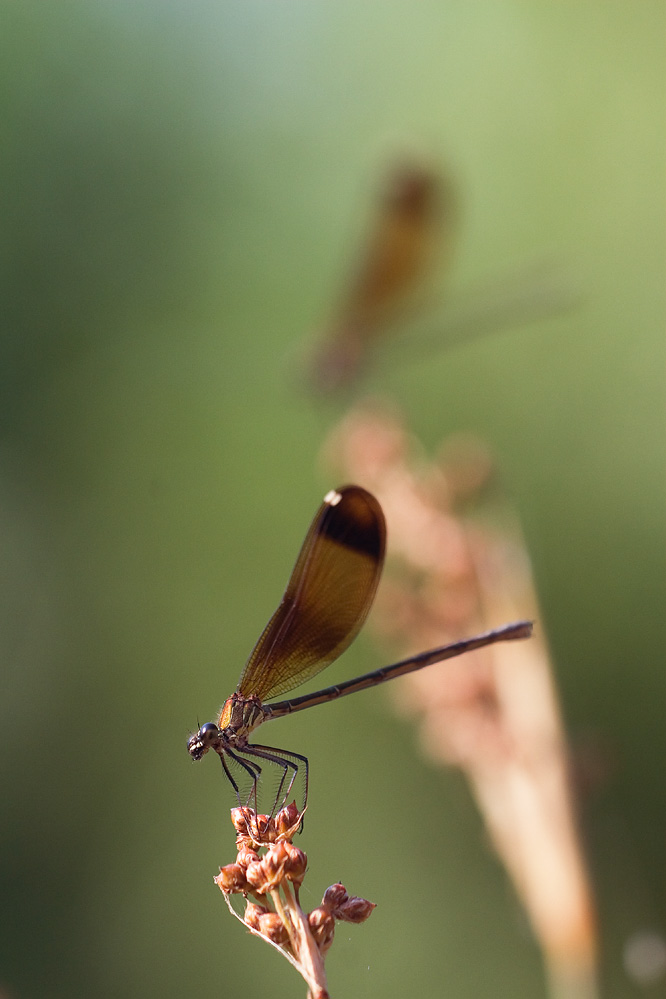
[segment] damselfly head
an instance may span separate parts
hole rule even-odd
[[[205,754],[216,742],[219,738],[219,729],[215,723],[209,722],[201,726],[196,734],[192,735],[188,740],[187,746],[188,752],[194,760],[200,760]]]

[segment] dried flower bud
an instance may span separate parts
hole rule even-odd
[[[253,845],[264,845],[275,840],[276,833],[273,820],[268,815],[255,813],[252,809],[244,807],[231,808],[231,820],[238,834],[237,843],[240,849],[239,839],[246,840]]]
[[[285,843],[279,842],[270,846],[262,862],[265,870],[267,879],[272,882],[271,887],[275,887],[282,879],[284,875],[285,867],[289,859]]]
[[[250,837],[239,833],[236,838],[236,846],[238,853],[247,850],[254,850],[255,846],[255,841]]]
[[[322,907],[329,911],[335,911],[344,902],[348,899],[348,895],[344,886],[340,883],[336,883],[328,888],[324,894],[322,901]]]
[[[241,835],[249,836],[254,816],[251,810],[247,808],[236,807],[231,809],[231,820],[237,832]]]
[[[329,948],[333,940],[335,925],[335,921],[332,915],[323,906],[314,909],[308,915],[308,923],[314,939],[320,951],[323,953]]]
[[[271,845],[262,860],[249,863],[245,873],[248,882],[257,893],[263,894],[279,886],[285,875],[285,868],[288,858],[284,842]]]
[[[263,814],[257,814],[252,816],[251,833],[257,842],[263,845],[274,842],[276,837],[275,825],[273,819],[267,815]]]
[[[351,923],[360,923],[366,920],[370,915],[376,906],[376,904],[360,897],[350,897],[340,905],[335,913],[336,918]]]
[[[214,881],[223,892],[239,893],[247,890],[248,886],[245,869],[238,864],[230,864],[220,868],[220,874],[214,878]]]
[[[239,851],[235,862],[241,867],[246,868],[251,863],[259,862],[261,858],[258,853],[250,849],[244,849]]]
[[[288,879],[293,883],[299,885],[302,883],[307,867],[307,855],[300,849],[289,842],[284,842],[284,846],[287,856],[285,864],[285,873]]]
[[[247,925],[256,930],[259,930],[259,920],[262,915],[266,914],[270,911],[267,907],[259,905],[253,902],[248,901],[244,916],[244,921]]]
[[[256,893],[265,894],[269,889],[269,885],[267,879],[263,861],[251,862],[244,871],[247,882]]]
[[[295,801],[278,811],[274,821],[277,835],[287,839],[291,839],[300,824],[302,816],[297,807]]]
[[[273,942],[280,945],[287,943],[289,939],[287,931],[279,915],[274,912],[267,912],[259,917],[259,931],[265,936]]]

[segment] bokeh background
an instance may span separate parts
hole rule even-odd
[[[601,916],[603,997],[662,996],[665,979],[639,983],[622,961],[628,939],[647,930],[664,934],[664,605],[663,513],[664,11],[657,0],[441,3],[178,2],[167,0],[3,4],[0,9],[2,170],[3,320],[0,332],[1,822],[2,994],[14,999],[42,996],[180,996],[194,992],[303,994],[293,969],[231,919],[210,877],[234,856],[226,790],[214,762],[190,765],[185,738],[233,689],[244,660],[274,607],[327,481],[316,461],[321,440],[345,406],[311,399],[294,377],[297,346],[324,320],[348,268],[382,164],[401,143],[413,143],[448,164],[461,196],[461,226],[449,287],[461,290],[542,257],[564,261],[583,296],[579,308],[374,374],[369,386],[395,400],[426,447],[455,430],[470,430],[490,441],[519,511],[533,562],[571,738],[603,747],[605,778],[581,804],[581,823]],[[385,692],[378,690],[274,724],[273,741],[309,754],[314,782],[302,846],[309,854],[306,908],[336,879],[379,904],[367,925],[340,929],[327,964],[332,995],[545,996],[540,955],[459,773],[438,771],[420,760],[411,728],[391,715]],[[364,636],[329,673],[331,682],[377,666],[386,653]]]

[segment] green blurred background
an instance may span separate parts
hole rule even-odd
[[[317,448],[343,406],[317,404],[297,390],[292,368],[296,345],[323,319],[338,289],[387,156],[412,141],[449,164],[461,193],[462,226],[450,286],[458,290],[545,255],[566,262],[584,295],[581,308],[375,375],[370,385],[395,399],[426,446],[457,429],[478,432],[494,447],[524,522],[572,739],[596,739],[610,759],[608,780],[583,802],[581,821],[601,913],[603,997],[661,996],[665,979],[641,987],[623,970],[622,949],[635,932],[664,929],[664,608],[663,509],[664,15],[662,2],[368,2],[25,2],[1,6],[3,320],[0,335],[0,530],[2,673],[2,985],[11,999],[51,996],[181,996],[195,992],[305,994],[291,967],[233,922],[210,878],[234,855],[226,791],[215,763],[189,764],[185,738],[234,688],[241,666],[280,595],[310,518],[330,482],[317,468]],[[310,909],[335,879],[379,904],[367,925],[340,929],[328,962],[331,995],[545,996],[539,953],[458,771],[438,772],[419,759],[412,730],[394,718],[379,690],[275,724],[274,741],[309,754],[314,782],[303,846],[310,858],[304,903]],[[363,637],[328,675],[332,681],[381,664],[382,653]]]

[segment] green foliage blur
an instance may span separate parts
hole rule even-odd
[[[228,793],[214,760],[190,764],[185,739],[232,691],[245,658],[276,605],[311,517],[330,482],[316,463],[321,440],[345,404],[314,401],[298,384],[297,347],[324,321],[347,271],[381,167],[402,143],[425,149],[452,169],[461,195],[461,232],[449,287],[462,289],[542,257],[564,262],[581,292],[580,308],[375,374],[368,388],[393,397],[428,448],[454,430],[470,430],[490,441],[517,505],[530,548],[572,743],[601,746],[604,778],[582,799],[581,823],[600,908],[603,997],[661,996],[664,979],[641,987],[622,965],[627,939],[648,928],[664,934],[664,501],[662,404],[664,389],[664,14],[661,2],[612,2],[341,3],[27,0],[0,5],[2,324],[0,329],[1,905],[0,994],[8,999],[262,994],[302,996],[305,987],[288,965],[231,919],[211,877],[234,857]],[[309,754],[313,784],[302,846],[311,858],[303,904],[311,909],[334,880],[379,904],[367,925],[340,929],[327,964],[332,996],[544,997],[541,959],[459,772],[438,772],[420,759],[413,730],[393,717],[380,690],[274,724],[273,741]],[[326,679],[346,678],[387,660],[363,635]]]

